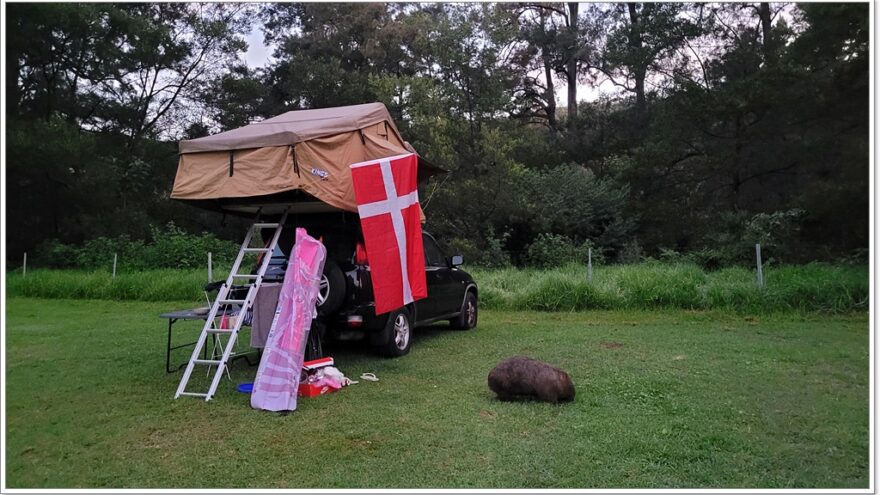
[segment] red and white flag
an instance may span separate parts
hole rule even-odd
[[[357,163],[350,166],[353,180],[353,185],[371,272],[376,314],[386,313],[427,296],[426,277],[417,186],[417,154],[407,154]]]

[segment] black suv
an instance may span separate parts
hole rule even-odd
[[[286,224],[264,279],[268,281],[282,281],[295,236],[295,227],[304,227],[311,236],[321,240],[328,249],[318,297],[318,318],[311,334],[307,356],[321,356],[321,339],[344,340],[366,336],[381,354],[391,357],[401,356],[409,352],[413,328],[448,320],[452,328],[466,330],[476,326],[478,313],[478,288],[472,277],[459,267],[462,263],[462,256],[445,257],[434,238],[423,232],[428,296],[402,308],[382,315],[376,315],[369,264],[358,216],[350,213],[304,215],[290,218]]]

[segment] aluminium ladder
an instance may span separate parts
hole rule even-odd
[[[261,223],[258,218],[249,229],[236,259],[225,282],[220,288],[209,312],[204,326],[176,392],[175,399],[183,395],[201,397],[207,402],[213,397],[233,352],[234,345],[248,309],[252,308],[273,252],[278,242],[288,212],[285,210],[278,223]],[[185,391],[194,369],[198,365],[207,366],[209,375],[212,367],[217,367],[207,393]],[[244,274],[238,273],[245,256],[250,253],[263,254],[256,274]],[[225,315],[232,305],[240,306],[238,316],[230,328],[219,328],[216,322],[219,314]],[[274,235],[265,247],[256,248],[250,246],[255,233],[263,229],[274,229]],[[231,299],[230,294],[235,279],[248,280],[247,293],[244,299]],[[212,341],[215,345],[210,359],[200,359],[200,354],[208,342],[208,335],[213,335]],[[224,346],[222,340],[223,336],[229,337]],[[216,348],[220,348],[221,354],[217,357]]]

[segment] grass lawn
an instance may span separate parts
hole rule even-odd
[[[365,348],[349,344],[331,349],[339,368],[351,377],[374,371],[380,382],[362,382],[330,395],[300,401],[300,409],[288,417],[250,409],[247,396],[235,392],[234,384],[252,380],[256,370],[238,360],[212,402],[173,397],[181,373],[164,373],[165,326],[158,313],[192,304],[10,298],[7,302],[6,355],[6,470],[8,487],[864,487],[868,487],[869,355],[867,315],[833,316],[788,314],[756,317],[680,310],[555,313],[483,311],[478,329],[459,333],[439,327],[417,332],[410,355],[392,361],[375,357]],[[486,374],[501,358],[524,353],[568,369],[577,387],[576,402],[564,405],[498,402],[486,387]],[[176,341],[198,334],[198,324],[181,322]],[[184,361],[188,353],[178,350],[175,360]]]

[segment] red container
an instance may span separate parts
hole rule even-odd
[[[328,385],[320,385],[305,383],[301,383],[298,388],[298,396],[303,397],[312,397],[332,392],[336,390]]]

